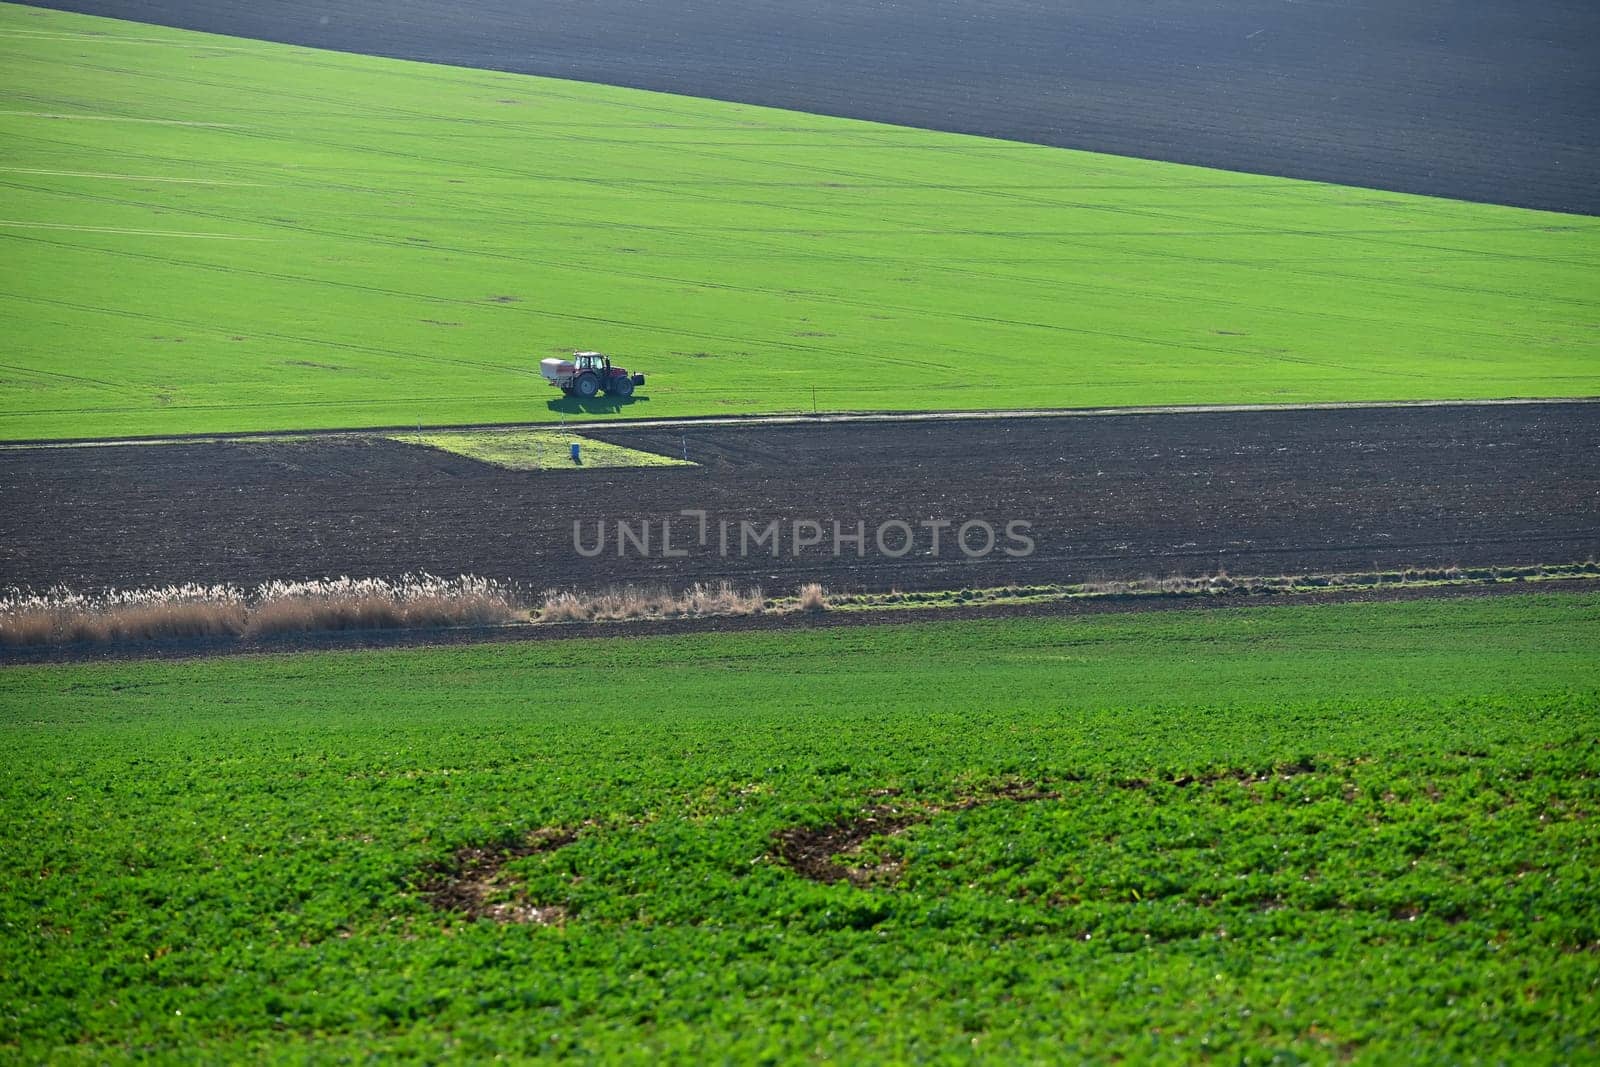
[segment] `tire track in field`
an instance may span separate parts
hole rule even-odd
[[[530,368],[477,361],[359,343],[307,337],[253,327],[244,331],[250,335],[315,347],[360,352],[367,354],[442,364],[471,366],[525,378],[535,373]],[[0,298],[4,298],[183,327],[204,332],[228,332],[217,323],[204,323],[177,317],[16,293],[0,290]],[[539,312],[549,317],[635,329],[645,329],[629,322],[556,312]],[[91,409],[15,409],[3,415],[14,416],[72,412],[78,410],[106,411],[111,409],[98,407]],[[346,398],[329,404],[348,407],[377,403],[400,402],[380,399]],[[679,335],[701,340],[742,341],[732,336],[688,333],[677,331]],[[241,403],[217,406],[226,409],[239,408],[282,407],[283,403]],[[504,306],[491,303],[462,301],[487,308],[499,308]],[[297,401],[287,406],[316,406],[316,402]],[[185,405],[203,411],[204,405]]]
[[[167,211],[291,230],[360,243],[497,259],[518,263],[526,262],[524,257],[431,243],[422,247],[403,241],[321,229],[301,224],[277,223],[194,209],[162,207]],[[915,311],[920,314],[1000,325],[1042,329],[1157,346],[1249,357],[1250,351],[1226,346],[1183,342],[1076,327],[957,313]],[[553,318],[600,323],[696,340],[748,343],[749,338],[604,317],[584,316],[523,305],[502,305],[510,310]],[[900,366],[952,369],[949,365],[839,347],[800,343],[769,337],[761,342],[768,347],[844,356],[859,361],[866,360]],[[276,275],[280,279],[344,287],[439,302],[481,305],[482,301],[470,301],[300,276]],[[153,208],[158,205],[88,193],[64,191],[0,180],[0,186],[125,206]],[[895,306],[827,296],[827,301],[876,310]],[[943,348],[961,358],[973,358],[985,354],[982,350]],[[684,279],[682,283],[710,287],[759,291],[752,287],[723,286]],[[675,279],[633,273],[632,277],[645,277],[665,283]],[[784,294],[780,289],[758,290],[776,296]],[[600,269],[596,273],[622,273]],[[265,273],[240,269],[239,273]],[[233,268],[219,268],[231,273]]]
[[[1105,210],[1163,220],[1188,221],[1196,216],[1152,211],[1148,209],[1127,209],[1076,202],[1031,198],[995,193],[1038,206],[1061,207],[1081,211]],[[1468,255],[1587,265],[1589,260],[1570,260],[1559,257],[1536,256],[1413,242],[1378,241],[1387,246],[1409,247],[1432,251],[1449,251]],[[1255,227],[1233,223],[1227,232],[1269,235],[1365,239],[1348,231],[1298,231],[1267,227]],[[989,196],[993,190],[983,186],[960,186],[937,183],[902,182],[895,183],[894,188],[922,189]],[[414,119],[438,120],[440,115],[378,104],[374,109]],[[847,174],[832,167],[824,168],[768,159],[765,165],[793,169],[804,169],[833,176]],[[507,120],[465,119],[467,123],[494,127],[513,132],[524,128],[528,124]],[[307,100],[316,100],[309,96],[252,87],[249,91],[262,95]],[[660,143],[652,142],[650,149],[687,151],[688,147],[703,148],[706,144]],[[606,138],[572,138],[584,143],[599,143],[632,147],[635,142]],[[860,141],[882,143],[889,147],[901,147],[864,132]],[[197,79],[181,79],[215,88],[225,88],[223,84]],[[981,153],[961,149],[957,144],[952,151],[977,159]],[[748,205],[782,208],[786,205],[756,201],[745,201]],[[118,73],[137,75],[141,72],[119,69]],[[744,145],[750,142],[729,142],[730,145]]]
[[[1165,222],[1189,222],[1196,216],[1152,209],[1044,198],[1013,192],[994,191],[981,186],[969,187],[945,183],[909,181],[901,184],[905,188],[988,196],[1030,206],[1088,212],[1098,212]],[[1349,240],[1359,245],[1370,244],[1386,247],[1404,247],[1485,257],[1587,265],[1591,261],[1487,252],[1450,246],[1386,241],[1335,231],[1313,230],[1290,230],[1232,222],[1228,232],[1266,237],[1293,236],[1335,240]],[[774,167],[807,171],[832,177],[879,178],[866,172],[842,171],[833,166],[823,167],[789,161],[768,163]],[[1420,286],[1480,295],[1486,292],[1496,295],[1507,295],[1499,291],[1424,281]],[[1335,272],[1309,272],[1302,268],[1291,268],[1290,273],[1305,274],[1315,273],[1344,280],[1372,281],[1369,277]],[[1186,260],[1239,265],[1233,261],[1183,255]],[[1274,273],[1284,272],[1280,265],[1272,265]],[[1556,300],[1563,299],[1542,295],[1543,299]],[[1583,301],[1582,306],[1590,306],[1595,302]],[[720,154],[721,159],[737,158]]]
[[[452,306],[488,307],[485,301],[450,297],[344,281],[218,265],[151,254],[47,241],[35,238],[19,238],[62,248],[138,259],[215,272],[260,277],[297,284],[312,284]],[[1255,352],[1223,346],[1161,340],[1086,328],[956,312],[925,312],[915,307],[829,296],[825,303],[877,311],[895,311],[905,314],[1016,328],[1028,328],[1209,353],[1257,358]],[[622,320],[589,319],[607,324],[704,341],[711,340],[729,343],[752,343],[749,337],[686,332],[681,328],[665,328]],[[758,338],[755,342],[767,347],[854,357],[856,350],[828,346],[806,345],[775,338]],[[876,362],[948,371],[952,365],[878,354]],[[701,282],[700,287],[782,296],[782,290],[761,287],[725,285]],[[520,305],[491,305],[509,311],[541,317],[574,317],[569,313],[561,313]],[[1345,369],[1340,364],[1278,355],[1277,359],[1338,370]],[[1401,378],[1425,378],[1425,374],[1375,367],[1372,373]],[[984,350],[956,348],[945,344],[941,350],[968,359],[985,355]],[[640,273],[603,270],[595,272],[665,282],[674,279]],[[403,242],[380,242],[408,248]]]
[[[147,182],[220,186],[250,186],[261,187],[256,183],[244,183],[192,178],[95,172],[67,171],[8,166],[0,166],[0,172],[62,177],[90,178],[136,182]]]
[[[1191,343],[1174,342],[1135,335],[1121,334],[1106,332],[1093,332],[1083,331],[1079,328],[1066,327],[1050,324],[1023,322],[1013,323],[1024,328],[1061,329],[1086,333],[1086,335],[1125,341],[1136,344],[1155,344],[1215,352],[1222,352],[1244,358],[1257,360],[1264,359],[1295,362],[1301,362],[1343,370],[1353,370],[1346,365],[1327,361],[1316,361],[1276,354],[1262,353],[1258,351],[1229,348],[1222,346],[1213,346],[1195,345]],[[1190,216],[1177,216],[1170,213],[1151,212],[1142,210],[1127,212],[1138,217],[1168,219],[1189,220]],[[1012,200],[1019,200],[1036,206],[1057,207],[1064,206],[1058,201],[1021,197],[1014,194],[1008,194]],[[942,191],[954,191],[950,187],[931,183],[908,183],[908,187],[917,187]],[[1080,204],[1075,206],[1080,209],[1093,210],[1128,210],[1108,208],[1104,205],[1088,205]],[[812,171],[834,175],[841,173],[835,168],[820,168],[810,167]],[[1322,231],[1317,231],[1303,236],[1327,237],[1330,235]],[[815,351],[829,351],[821,346],[801,346],[805,349]],[[684,150],[671,145],[657,145],[661,150]],[[1276,234],[1282,234],[1282,230],[1269,230],[1258,228],[1257,232]],[[1438,246],[1418,245],[1414,247],[1426,248],[1432,251],[1440,250]],[[411,112],[401,112],[414,117],[419,116],[423,113]],[[660,276],[644,276],[656,280],[665,280]],[[341,235],[347,239],[354,239],[352,235]],[[689,280],[685,280],[690,284],[704,284]],[[218,215],[214,217],[233,218],[232,216]],[[512,128],[516,127],[512,124],[499,124]],[[660,329],[647,326],[641,326],[645,329]],[[59,190],[48,190],[60,195]],[[860,353],[849,352],[853,357]],[[274,95],[269,90],[266,95]],[[991,192],[986,195],[999,195]],[[278,135],[269,135],[276,139]],[[928,312],[916,312],[923,315]],[[619,323],[619,325],[633,325]]]
[[[1015,194],[992,193],[984,187],[953,186],[948,184],[902,181],[896,187],[958,193],[965,195],[995,195],[1032,206],[1063,208],[1078,211],[1103,211],[1163,221],[1188,221],[1195,216],[1140,209],[1026,197]],[[1382,241],[1377,243],[1390,246],[1411,247],[1429,251],[1447,251],[1476,256],[1500,256],[1506,258],[1529,259],[1539,262],[1568,262],[1586,265],[1588,261],[1571,261],[1558,258],[1492,252],[1420,243]],[[1340,239],[1342,235],[1332,231],[1288,231],[1266,227],[1255,227],[1233,223],[1230,232],[1254,233],[1261,236],[1304,236],[1322,239]],[[841,171],[834,167],[819,167],[790,161],[766,160],[764,165],[836,176],[867,177],[861,173]],[[435,113],[423,112],[384,105],[374,105],[369,109],[399,115],[406,118],[437,121],[442,117]],[[315,96],[253,86],[243,91],[270,97],[316,101]],[[522,124],[509,120],[467,119],[468,123],[491,126],[513,132],[523,128]],[[683,145],[652,142],[651,149],[658,151],[674,151],[697,158],[701,153]],[[211,88],[238,91],[238,86],[192,78],[176,79]],[[605,138],[575,138],[580,141],[634,147],[636,142]],[[102,67],[104,71],[130,76],[151,78],[155,76],[134,69]],[[780,210],[789,210],[786,204],[759,201],[735,201],[748,206],[757,206]],[[865,133],[858,139],[870,143],[875,141],[895,147],[892,142],[883,142],[880,135]],[[977,153],[958,146],[953,151],[976,158]],[[848,218],[856,217],[818,209],[816,213]],[[1341,275],[1336,277],[1364,279],[1365,276]],[[695,197],[700,200],[713,199],[722,202],[718,198]],[[729,156],[709,153],[725,160]],[[411,154],[404,154],[403,158],[418,158]],[[589,180],[585,178],[569,178],[568,180]],[[337,143],[323,142],[337,148]],[[457,161],[451,161],[453,165],[464,165]],[[351,149],[358,152],[366,149]],[[1207,262],[1228,262],[1217,260]]]
[[[231,124],[190,120],[167,119],[110,115],[58,113],[0,109],[0,115],[41,118],[51,120],[71,120],[138,123],[175,126],[232,129],[240,128]]]
[[[338,349],[409,360],[470,367],[526,375],[528,370],[493,363],[441,356],[351,342],[344,342],[323,338],[312,338],[251,327],[248,331],[250,335],[314,347]],[[216,323],[195,321],[178,317],[10,292],[0,290],[0,298],[157,323],[203,332],[228,332],[227,328]],[[20,410],[8,414],[27,414]],[[345,399],[344,404],[354,403]]]
[[[909,305],[886,304],[880,301],[858,301],[830,294],[819,294],[810,298],[814,301],[873,310],[889,310],[931,318],[948,318],[989,324],[1063,332],[1146,345],[1169,347],[1258,360],[1266,359],[1320,366],[1356,373],[1355,368],[1329,361],[1319,361],[1279,354],[1264,354],[1254,349],[1153,338],[1143,335],[1093,330],[1089,328],[948,311],[929,310]],[[323,229],[304,225],[241,218],[237,216],[194,209],[174,209],[184,213],[236,222],[244,221],[270,228],[284,228],[363,243],[400,248],[422,248],[439,252],[523,262],[523,257],[434,243],[418,246],[405,241]],[[739,286],[696,279],[592,267],[580,267],[584,271],[674,285],[685,285],[784,296],[786,291],[768,287]],[[22,189],[149,209],[157,206],[145,202],[1,182]],[[772,346],[858,357],[857,350],[815,345],[799,345],[774,338],[765,343]],[[663,333],[683,333],[678,329],[618,321],[613,324]],[[1506,333],[1458,325],[1457,330],[1502,339]],[[1347,320],[1378,326],[1385,325],[1391,320],[1346,315]],[[983,355],[979,350],[948,348],[959,359]],[[902,361],[900,365],[948,367],[923,361]],[[748,339],[705,335],[697,339],[744,341]],[[1418,375],[1378,368],[1375,372],[1407,377]],[[1102,292],[1122,296],[1128,290],[1099,287]],[[997,279],[1007,275],[987,275],[982,272],[965,272],[972,275]],[[1292,309],[1267,308],[1263,309],[1275,313],[1292,313]],[[878,354],[879,362],[892,362],[896,358]],[[529,313],[556,314],[529,308],[518,308]],[[870,257],[849,257],[862,262],[874,262]],[[425,294],[393,293],[426,299]],[[323,281],[304,276],[303,280],[319,284]],[[1073,285],[1073,289],[1088,290],[1096,287]],[[288,280],[302,280],[302,276],[281,276]],[[329,282],[325,284],[352,284]]]
[[[113,383],[98,379],[39,368],[33,368],[10,364],[0,364],[0,369],[28,375],[54,377],[93,385],[119,391],[127,388],[126,383]]]
[[[1011,200],[1033,206],[1068,208],[1075,210],[1101,210],[1167,221],[1189,221],[1193,216],[1173,214],[1169,212],[1154,212],[1147,209],[1133,209],[1024,197],[1012,194],[1004,194]],[[1548,294],[1523,294],[1506,291],[1464,289],[1459,286],[1446,286],[1430,282],[1419,282],[1413,278],[1406,288],[1430,287],[1482,294],[1486,292],[1495,295],[1513,295],[1528,299],[1561,300]],[[858,178],[864,175],[841,171],[833,167],[823,168],[786,161],[768,160],[767,165],[778,168],[801,169],[832,176],[848,174]],[[948,192],[989,194],[983,187],[966,188],[937,183],[915,183],[905,182],[902,187]],[[359,153],[377,153],[394,156],[394,152],[380,152],[369,147],[354,148],[346,142],[319,142],[331,147],[341,148]],[[1237,232],[1253,232],[1263,236],[1293,235],[1294,231],[1259,227],[1252,229],[1240,227]],[[748,206],[763,207],[775,210],[794,210],[787,205],[763,201],[733,201]],[[1352,275],[1341,272],[1317,272],[1322,275],[1347,280],[1371,282],[1367,275]],[[1475,251],[1425,245],[1413,245],[1429,251],[1455,251],[1459,254],[1478,255]],[[391,109],[408,118],[438,118],[434,115],[402,109]],[[277,90],[251,88],[258,95],[295,97],[299,94],[283,93]],[[817,209],[810,213],[852,219],[854,215]],[[1337,236],[1327,231],[1304,231],[1299,235],[1320,238]],[[689,152],[679,146],[667,144],[653,144],[656,150]],[[1242,265],[1256,268],[1256,264],[1240,264],[1234,261],[1210,259],[1203,262],[1227,263],[1237,268]],[[141,72],[119,68],[107,68],[115,72],[145,77]],[[692,196],[697,200],[722,203],[724,198],[701,196]],[[448,163],[454,166],[464,166],[461,161],[435,158],[433,162]],[[668,231],[684,236],[701,236],[700,231]],[[412,153],[399,153],[400,158],[408,160],[422,158]],[[1283,268],[1277,264],[1257,269],[1269,269],[1282,274]],[[501,171],[526,177],[525,172],[496,168]],[[593,180],[582,176],[567,179],[588,183]],[[632,143],[607,140],[603,143],[622,144],[632,147]],[[1532,257],[1539,261],[1560,262],[1547,257]],[[1309,274],[1304,268],[1295,268],[1294,273]],[[518,128],[513,124],[501,124],[511,129]],[[480,120],[499,124],[501,120]],[[285,139],[273,133],[271,139]],[[217,83],[202,83],[217,87],[222,87]],[[700,152],[687,153],[697,158]],[[589,139],[597,144],[603,139]],[[1185,259],[1196,259],[1186,255]]]
[[[891,311],[927,318],[942,318],[1007,327],[1042,330],[1255,359],[1269,359],[1356,373],[1354,368],[1331,361],[1310,359],[1278,353],[1266,356],[1253,349],[1175,341],[1042,322],[948,311],[931,311],[914,306],[855,300],[830,294],[813,297],[813,302],[877,311]],[[478,306],[483,302],[333,280],[221,266],[130,251],[95,248],[103,253],[140,258],[193,268],[266,277],[287,282],[332,286],[437,303]],[[783,296],[785,291],[768,287],[742,286],[597,267],[589,272],[658,282]],[[630,328],[689,337],[693,339],[747,343],[749,338],[707,334],[687,334],[679,328],[670,329],[621,320],[598,320]],[[367,237],[297,225],[288,228],[323,235],[400,248],[417,247],[404,241]],[[830,346],[804,345],[773,338],[761,342],[769,346],[853,357],[855,350]],[[520,257],[433,244],[431,249],[522,262]],[[949,369],[943,364],[881,356],[878,361],[910,366]],[[1373,367],[1370,372],[1401,378],[1426,377],[1420,373]],[[550,318],[563,314],[522,306],[510,306],[506,309]],[[978,350],[945,347],[959,358],[972,358],[985,354]],[[1382,326],[1389,320],[1346,316],[1347,320]],[[1458,326],[1458,330],[1502,339],[1507,335]],[[151,206],[142,202],[96,197],[127,206]],[[239,221],[234,216],[197,212],[202,215]],[[75,250],[83,246],[44,242]],[[1288,309],[1264,308],[1268,312],[1288,313]],[[1076,291],[1093,287],[1073,285]],[[1119,295],[1122,290],[1102,290]]]
[[[207,232],[161,230],[76,224],[0,219],[0,228],[19,229],[39,229],[101,234],[166,237],[234,241],[269,241],[275,238]]]

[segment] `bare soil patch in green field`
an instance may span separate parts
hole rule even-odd
[[[644,451],[559,430],[444,431],[391,435],[388,439],[462,455],[507,469],[547,471],[572,469],[690,465],[686,461],[657,453]],[[579,447],[579,457],[575,461],[570,454],[573,444]]]

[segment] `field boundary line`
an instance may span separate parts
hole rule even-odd
[[[0,32],[0,39],[23,41],[40,41],[64,43],[91,43],[147,45],[187,48],[202,48],[215,51],[246,52],[259,50],[247,44],[189,44],[179,38],[139,37],[100,32],[96,33],[84,33],[65,31],[47,31],[7,30]]]
[[[175,231],[43,222],[0,219],[0,227],[15,229],[39,229],[120,235],[193,238],[216,240],[260,241],[272,241],[278,238],[193,231]]]

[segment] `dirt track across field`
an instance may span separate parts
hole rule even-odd
[[[1082,0],[1069,4],[1046,0],[812,0],[804,4],[718,0],[690,4],[605,0],[407,0],[275,0],[265,3],[170,0],[47,0],[39,5],[234,35],[435,62],[562,77],[1222,168],[1600,215],[1600,108],[1595,107],[1594,59],[1600,47],[1600,6],[1586,0],[1498,0],[1394,2],[1387,0]]]
[[[281,578],[475,572],[531,588],[669,584],[727,578],[778,593],[815,579],[837,590],[986,587],[1228,571],[1240,575],[1566,562],[1600,555],[1600,405],[1572,404],[1178,414],[1083,418],[584,429],[591,436],[691,459],[695,467],[513,472],[426,448],[354,437],[0,450],[0,585],[126,587],[191,581],[249,583]],[[994,549],[970,559],[956,541],[965,523],[988,523],[997,535]],[[1007,556],[1006,525],[1015,522],[1034,545],[1027,556]],[[700,544],[698,518],[680,515],[684,509],[706,512],[706,541]],[[983,548],[983,528],[971,527],[966,547]],[[662,522],[672,523],[670,551],[662,544]],[[633,534],[619,553],[618,522]],[[945,523],[935,552],[930,523]],[[778,544],[756,540],[776,526]],[[833,523],[844,539],[834,557]]]

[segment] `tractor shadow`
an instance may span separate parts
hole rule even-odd
[[[551,412],[571,415],[580,414],[602,414],[617,413],[640,403],[648,403],[650,397],[637,395],[624,399],[598,393],[594,398],[584,399],[574,396],[565,396],[547,401],[547,407]]]

